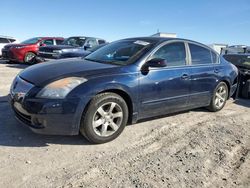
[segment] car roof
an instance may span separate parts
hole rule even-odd
[[[80,37],[88,39],[91,38],[99,40],[104,40],[105,42],[105,40],[101,38],[94,37],[80,36],[71,36],[66,38]]]
[[[157,37],[133,37],[135,38],[131,38],[121,39],[122,40],[140,40],[148,42],[153,43],[156,45],[158,45],[164,42],[169,41],[180,41],[193,43],[204,47],[205,48],[209,49],[218,55],[219,55],[216,51],[207,45],[203,44],[199,42],[187,39],[179,38]]]
[[[42,40],[47,39],[60,39],[64,40],[64,38],[62,37],[36,37],[39,38]]]
[[[170,41],[173,40],[173,41],[177,40],[189,42],[196,43],[198,44],[207,46],[207,45],[200,43],[199,42],[187,39],[179,38],[172,38],[168,37],[170,38],[164,37],[136,37],[132,38],[127,38],[122,40],[140,40],[151,41],[157,43],[161,43],[166,41]]]
[[[0,35],[1,38],[14,39],[16,40],[17,39],[13,37]]]

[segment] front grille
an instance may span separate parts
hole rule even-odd
[[[12,46],[6,46],[5,45],[4,50],[9,50]]]
[[[11,59],[15,59],[15,58],[14,54],[10,51],[7,52],[7,57]]]
[[[14,106],[13,104],[12,107],[17,118],[23,122],[24,123],[29,125],[30,127],[32,125],[31,118],[31,116],[27,115],[24,114],[17,110]]]
[[[39,51],[42,52],[46,52],[53,53],[53,49],[46,47],[42,48],[40,48]]]
[[[54,58],[52,54],[43,53],[39,52],[39,57],[53,59],[55,59],[55,56]]]
[[[2,49],[2,56],[7,59],[15,59],[15,57],[13,53],[9,50],[4,49],[3,51]]]

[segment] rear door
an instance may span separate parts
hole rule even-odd
[[[139,79],[140,89],[140,94],[141,106],[140,117],[143,118],[178,111],[187,107],[187,103],[188,101],[190,84],[189,75],[189,71],[186,65],[187,59],[187,55],[185,45],[183,42],[173,42],[162,46],[154,53],[152,55],[148,60],[156,58],[166,59],[167,63],[167,67],[151,68],[147,74],[141,74]]]
[[[190,69],[191,71],[190,80],[191,84],[190,91],[190,96],[189,105],[195,107],[197,107],[209,105],[212,95],[214,89],[217,83],[217,73],[215,68],[215,64],[218,60],[216,54],[209,48],[205,46],[199,45],[195,43],[190,43],[188,44],[189,48],[191,61]]]

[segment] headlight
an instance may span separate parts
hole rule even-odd
[[[13,48],[19,49],[24,48],[24,46],[16,46]]]
[[[69,92],[79,85],[87,81],[87,79],[78,77],[68,77],[51,83],[46,86],[38,93],[36,97],[41,98],[58,99],[62,99],[66,97]]]

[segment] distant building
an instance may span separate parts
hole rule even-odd
[[[150,36],[155,37],[161,37],[172,38],[176,38],[177,36],[177,34],[175,33],[169,33],[159,32]]]
[[[215,43],[213,44],[207,45],[216,51],[217,53],[221,54],[222,49],[229,47],[228,46],[228,44],[223,44]]]

